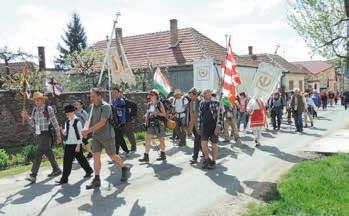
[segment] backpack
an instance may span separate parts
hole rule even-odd
[[[161,108],[160,110],[161,105],[164,106],[166,112],[167,112],[165,107],[163,103],[160,101],[162,100],[158,101],[155,108],[160,112],[161,112]],[[156,118],[159,120],[163,121],[165,123],[167,122],[167,118],[162,116],[157,116]],[[150,108],[150,103],[148,103],[147,110]]]
[[[173,107],[171,103],[168,99],[161,98],[160,101],[162,103],[167,114],[171,113],[173,109]]]
[[[134,102],[127,99],[125,99],[126,116],[126,120],[128,121],[132,119],[132,117],[136,117],[137,115],[138,107],[137,109],[137,104]]]
[[[74,119],[73,127],[74,129],[77,140],[80,140],[81,139],[78,129],[77,125],[79,121],[79,119]],[[70,120],[67,120],[65,124],[66,124],[66,135],[64,137],[65,142],[68,138],[69,134],[69,130],[70,124],[69,125]]]
[[[112,113],[108,120],[109,124],[115,129],[119,128],[120,126],[119,120],[118,119],[117,112],[116,108],[115,108],[111,105],[110,105],[112,112]],[[101,113],[102,111],[102,106],[101,108]]]

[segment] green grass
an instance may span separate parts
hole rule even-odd
[[[289,215],[310,216],[332,215],[336,216],[349,215],[349,155],[339,154],[321,160],[311,161],[305,161],[298,164],[288,173],[281,178],[278,184],[277,189],[281,197],[279,200],[267,203],[261,206],[254,204],[250,205],[250,211],[245,215],[250,216],[268,216],[272,215],[289,216]]]

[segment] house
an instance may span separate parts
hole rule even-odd
[[[293,62],[294,64],[302,66],[306,68],[310,73],[309,73],[307,78],[308,80],[308,84],[307,88],[313,89],[314,91],[319,92],[322,90],[335,91],[339,90],[338,89],[338,79],[335,66],[324,61],[303,61]]]
[[[243,55],[239,57],[244,58],[248,60],[251,60],[258,63],[264,62],[269,63],[275,66],[280,68],[282,70],[283,74],[280,81],[280,85],[278,86],[282,87],[282,91],[285,92],[295,90],[293,89],[298,88],[302,91],[306,90],[305,89],[305,80],[306,72],[302,68],[295,65],[289,62],[285,59],[278,55],[274,54],[269,54],[265,53],[261,54],[254,54],[253,51],[253,47],[249,45],[248,50],[248,55]]]
[[[143,68],[148,67],[149,64],[167,69],[170,81],[175,88],[179,88],[184,91],[188,91],[194,84],[194,62],[204,58],[211,58],[220,72],[220,62],[225,59],[226,50],[225,48],[193,28],[188,28],[178,29],[178,22],[175,18],[170,21],[170,30],[166,31],[123,37],[121,28],[116,28],[116,34],[121,40],[122,45],[124,49],[127,60],[132,69]],[[240,59],[239,56],[236,56],[237,65],[243,70],[248,71],[250,68],[255,71],[257,67],[255,62],[245,59]],[[97,53],[103,54],[106,48],[106,40],[97,42],[94,46]],[[113,39],[112,44],[113,48],[118,47],[117,40]],[[216,75],[213,79],[217,79]]]

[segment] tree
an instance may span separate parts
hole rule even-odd
[[[17,73],[11,73],[10,68],[10,66],[9,66],[11,62],[20,60],[21,61],[26,61],[30,58],[33,58],[33,56],[27,53],[22,51],[19,49],[16,51],[11,50],[6,46],[2,48],[0,48],[0,56],[1,64],[2,62],[5,66],[5,71],[0,71],[0,89],[6,87],[6,88],[10,88],[14,87],[18,84],[19,78],[19,76],[18,71],[14,71]]]
[[[79,15],[75,12],[72,16],[72,20],[67,25],[67,29],[64,34],[65,35],[61,37],[65,45],[58,44],[58,50],[60,53],[58,58],[56,58],[55,63],[56,68],[65,69],[69,66],[66,63],[66,59],[68,55],[73,53],[74,52],[79,52],[87,47],[87,38],[84,27],[82,26]]]
[[[101,65],[102,60],[101,56],[96,53],[93,49],[82,49],[79,51],[75,51],[67,55],[64,63],[68,68],[74,75],[78,75],[82,78],[78,80],[80,81],[84,81],[80,83],[85,85],[84,89],[88,89],[91,87],[97,87],[98,81],[99,69],[100,63]]]
[[[314,53],[317,53],[327,58],[339,57],[346,60],[346,75],[349,76],[349,0],[295,0],[295,2],[291,4],[292,10],[289,10],[287,17],[289,23],[305,40],[308,46],[312,49]]]

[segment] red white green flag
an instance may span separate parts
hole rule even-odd
[[[157,68],[154,74],[154,86],[163,96],[168,97],[169,93],[173,91],[173,88],[170,82],[166,76],[162,73],[160,67],[157,67]]]
[[[236,63],[233,52],[231,47],[230,38],[229,38],[225,63],[222,63],[222,70],[224,71],[222,89],[222,101],[224,105],[228,106],[235,103],[236,95],[236,86],[241,85],[241,82],[240,75],[238,72]]]

